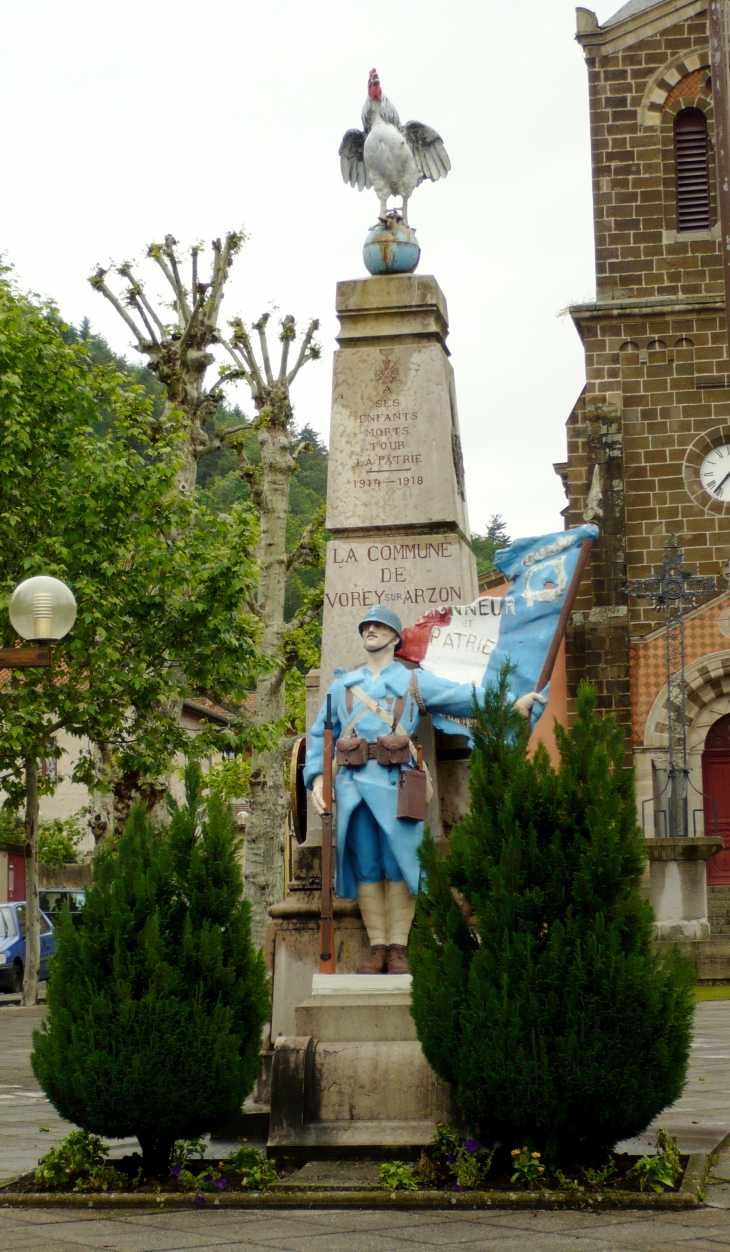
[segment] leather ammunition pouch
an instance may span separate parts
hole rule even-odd
[[[369,758],[368,741],[362,737],[358,737],[353,734],[346,738],[339,738],[336,742],[336,763],[338,767],[360,768],[366,764]]]
[[[410,741],[408,736],[393,733],[378,738],[375,745],[376,751],[375,758],[380,765],[388,767],[408,764],[410,759]]]
[[[397,817],[404,820],[421,821],[425,819],[427,799],[427,776],[425,772],[417,769],[410,768],[401,770],[399,778],[397,812]]]

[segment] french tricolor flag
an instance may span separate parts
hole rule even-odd
[[[422,669],[455,682],[485,686],[495,680],[506,660],[516,667],[510,684],[514,699],[546,688],[568,621],[590,549],[599,532],[595,525],[588,524],[561,532],[516,540],[509,548],[496,552],[495,563],[509,584],[504,596],[482,596],[471,604],[440,607],[422,616],[412,627],[406,627],[398,658],[419,664]],[[534,703],[534,721],[539,716],[541,705]]]

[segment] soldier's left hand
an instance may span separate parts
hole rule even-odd
[[[536,692],[530,692],[516,701],[514,707],[516,711],[526,718],[530,716],[534,702],[538,701],[543,705],[547,705],[547,699],[543,696]]]

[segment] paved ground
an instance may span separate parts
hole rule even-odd
[[[174,1252],[178,1249],[284,1252],[416,1252],[433,1248],[519,1252],[660,1252],[706,1252],[730,1247],[730,1148],[722,1153],[707,1188],[708,1208],[688,1214],[477,1213],[292,1212],[258,1213],[218,1212],[80,1214],[59,1210],[41,1212],[0,1208],[0,1252],[79,1252],[83,1249],[117,1249],[122,1252]],[[0,1179],[33,1167],[40,1154],[66,1134],[69,1126],[57,1116],[39,1090],[28,1062],[31,1034],[46,1010],[3,1007],[0,1011]],[[711,1001],[698,1005],[695,1038],[687,1087],[681,1100],[656,1121],[677,1133],[684,1151],[708,1150],[730,1131],[730,1001]],[[129,1150],[136,1141],[114,1144],[114,1156]],[[645,1138],[653,1146],[650,1132]]]
[[[361,1212],[196,1213],[115,1215],[111,1217],[54,1212],[0,1210],[0,1247],[5,1252],[79,1252],[83,1249],[116,1249],[120,1252],[175,1252],[179,1249],[275,1252],[412,1252],[464,1248],[466,1252],[605,1252],[719,1252],[730,1246],[730,1212],[706,1209],[684,1215],[548,1213],[526,1214],[445,1214]]]
[[[674,1105],[659,1116],[645,1134],[622,1145],[625,1149],[641,1153],[654,1148],[658,1127],[663,1126],[678,1137],[680,1150],[684,1152],[710,1152],[730,1131],[730,1000],[702,1001],[696,1008],[694,1036],[687,1082],[683,1095]]]

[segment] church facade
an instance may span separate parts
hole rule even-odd
[[[665,544],[675,535],[688,567],[716,579],[717,593],[689,614],[685,632],[690,834],[714,834],[714,819],[727,849],[707,862],[708,909],[713,938],[730,937],[730,369],[717,202],[707,0],[632,0],[601,26],[591,10],[577,9],[577,39],[584,53],[589,81],[597,298],[569,310],[585,349],[586,385],[567,423],[567,460],[556,466],[567,494],[566,525],[579,525],[597,500],[601,527],[566,640],[569,707],[574,706],[579,679],[585,675],[598,686],[601,708],[614,713],[625,728],[628,752],[636,770],[638,808],[648,837],[662,836],[660,795],[668,745],[665,639],[661,610],[627,593],[627,581],[648,577],[661,567]]]

